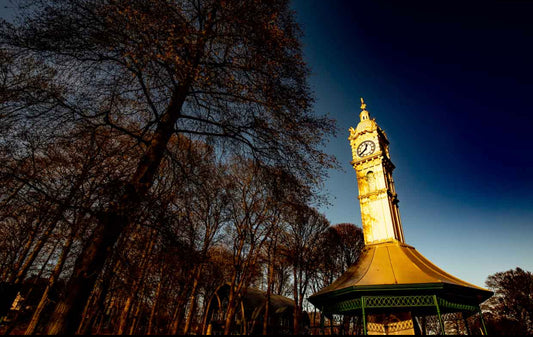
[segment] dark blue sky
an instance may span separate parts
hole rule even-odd
[[[369,111],[389,136],[391,156],[397,168],[394,173],[406,241],[440,267],[458,277],[481,286],[489,274],[518,267],[533,271],[533,123],[531,99],[533,95],[533,1],[427,1],[421,2],[389,1],[294,0],[293,5],[304,32],[305,56],[312,70],[311,83],[317,97],[316,112],[329,114],[338,121],[339,134],[331,140],[326,150],[338,157],[344,171],[333,171],[324,188],[331,194],[331,207],[322,209],[333,224],[344,222],[361,224],[355,174],[350,164],[351,156],[348,140],[348,128],[358,124],[360,97],[364,97]],[[8,0],[0,0],[0,17],[9,17],[11,13]]]
[[[338,121],[339,134],[329,142],[327,151],[337,156],[345,172],[333,172],[325,187],[332,197],[332,207],[322,209],[332,223],[349,222],[361,225],[355,174],[350,164],[351,156],[348,140],[348,127],[357,125],[361,97],[365,98],[368,110],[389,136],[392,159],[397,168],[394,173],[406,241],[437,265],[463,280],[482,286],[489,274],[518,267],[533,271],[533,158],[532,141],[533,122],[531,100],[533,93],[533,1],[438,1],[410,2],[297,0],[292,3],[304,32],[305,56],[312,70],[311,83],[317,97],[316,112],[329,114]]]

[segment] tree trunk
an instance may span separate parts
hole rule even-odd
[[[55,267],[50,277],[46,288],[37,307],[25,332],[25,335],[33,335],[37,326],[43,310],[48,301],[48,295],[50,291],[56,283],[56,281],[61,273],[62,272],[64,263],[70,251],[71,246],[75,235],[75,233],[71,233],[63,246],[63,250]]]
[[[163,262],[161,262],[161,265],[159,275],[159,282],[157,282],[157,289],[155,293],[155,297],[154,302],[152,305],[152,309],[150,312],[150,318],[148,321],[148,329],[146,333],[147,335],[151,335],[152,333],[152,326],[154,321],[155,313],[157,306],[158,301],[159,303],[159,297],[161,293],[161,286],[163,283]]]
[[[235,312],[235,305],[236,307],[235,298],[235,276],[233,276],[232,281],[230,284],[230,287],[228,297],[228,303],[226,311],[224,329],[224,335],[229,335],[231,328],[232,323]]]
[[[133,294],[130,294],[127,299],[120,316],[118,330],[116,334],[120,335],[124,334],[124,331],[126,327],[127,318],[128,318],[131,306],[132,306],[132,302],[134,301]]]
[[[211,303],[211,297],[209,301],[206,306],[205,302],[204,303],[203,308],[202,321],[201,325],[200,330],[199,329],[200,334],[206,334],[206,330],[208,317],[209,312]],[[205,301],[205,297],[204,296],[204,301]]]
[[[161,268],[161,278],[160,278],[158,283],[155,297],[154,302],[152,306],[150,315],[148,323],[147,333],[145,334],[150,335],[152,332],[152,327],[155,314],[161,290],[162,282],[162,272],[163,268]]]
[[[180,114],[182,106],[187,95],[191,80],[175,91],[167,110],[162,116],[151,142],[146,152],[141,158],[136,171],[130,182],[126,187],[125,192],[118,202],[112,204],[101,218],[88,245],[82,252],[76,261],[72,275],[65,290],[65,295],[57,305],[48,325],[47,334],[71,334],[75,333],[81,321],[81,314],[95,284],[96,280],[119,237],[125,228],[129,225],[133,211],[137,209],[142,198],[151,186],[169,140],[174,130],[174,126]]]
[[[229,335],[231,330],[236,309],[236,302],[234,298],[233,299],[233,295],[228,302],[228,306],[226,311],[226,315],[224,329],[224,335]]]
[[[136,309],[133,316],[133,319],[130,325],[129,335],[134,335],[134,332],[137,326],[138,320],[139,315],[142,303],[139,299],[137,302]]]
[[[94,327],[91,323],[91,328],[96,327],[94,330],[97,335],[101,334],[101,330],[105,317],[103,313],[102,312],[98,312],[95,316],[95,318],[91,318],[94,322]],[[79,333],[77,334],[81,334],[83,333]],[[92,328],[91,331],[92,333]]]
[[[35,285],[42,276],[44,272],[47,268],[46,268],[48,264],[55,252],[58,245],[59,245],[60,241],[58,239],[55,243],[47,256],[46,260],[43,262],[42,263],[41,267],[37,275],[34,276],[34,280],[33,284]],[[32,286],[32,291],[34,288],[34,286]]]
[[[272,283],[273,279],[274,267],[274,263],[273,259],[272,254],[269,254],[268,265],[267,284],[267,288],[265,308],[263,321],[262,334],[267,336],[268,332],[269,321],[270,309],[270,302]]]
[[[248,333],[247,325],[248,323],[246,319],[244,304],[244,303],[241,299],[240,303],[241,317],[241,329],[240,334],[245,335],[249,334]]]
[[[296,268],[293,268],[294,285],[293,286],[293,293],[295,305],[293,313],[293,333],[294,335],[298,335],[300,331],[300,317],[299,298],[298,285],[300,280],[297,276],[297,272]]]
[[[48,240],[50,235],[62,218],[67,208],[67,202],[74,198],[85,180],[88,172],[88,165],[85,165],[81,173],[77,178],[64,200],[58,200],[59,205],[58,209],[53,214],[52,218],[41,237],[36,244],[29,256],[25,259],[24,263],[19,270],[15,272],[9,282],[13,282],[16,284],[21,283],[25,277],[27,272],[40,252],[44,245]]]
[[[35,245],[27,257],[21,261],[22,265],[16,270],[14,272],[8,280],[9,283],[13,282],[15,284],[20,284],[25,277],[27,272],[40,252],[44,245],[47,241],[59,218],[58,216],[47,228]],[[29,252],[27,250],[26,254]]]
[[[123,221],[115,214],[108,214],[107,219],[104,223],[115,223],[115,226],[100,224],[96,227],[89,244],[82,252],[76,261],[73,273],[67,285],[65,292],[57,305],[55,310],[50,319],[47,329],[47,334],[72,334],[76,331],[81,320],[83,310],[105,261],[122,230]]]
[[[91,334],[93,326],[98,316],[102,316],[100,323],[104,320],[105,300],[112,278],[112,273],[121,267],[121,261],[119,259],[111,261],[99,281],[96,285],[92,292],[83,314],[82,315],[82,320],[76,334],[87,335]]]
[[[232,327],[237,308],[242,297],[241,291],[243,287],[243,282],[242,278],[237,284],[236,281],[236,276],[234,276],[230,285],[230,291],[228,297],[228,304],[226,312],[224,331],[224,335],[230,334]]]
[[[225,323],[224,328],[224,335],[228,335],[230,333],[237,305],[236,300],[236,283],[238,274],[238,271],[234,269],[230,284],[230,290],[228,296],[228,305],[226,311]],[[239,243],[238,248],[234,254],[234,256],[240,256],[243,248],[244,242],[242,238]],[[240,266],[242,267],[242,263]]]
[[[22,305],[25,306],[24,302],[27,301],[32,293],[35,289],[37,283],[45,269],[48,263],[56,249],[59,242],[57,240],[41,267],[39,273],[35,276],[31,286],[27,292],[22,295]],[[13,318],[12,318],[7,327],[4,331],[4,334],[7,335],[11,333],[13,329],[15,329],[19,324],[20,311],[17,312]],[[15,280],[15,284],[21,283],[22,279],[20,280]]]
[[[174,335],[178,333],[178,330],[183,318],[183,313],[186,302],[187,295],[188,289],[185,289],[181,292],[186,294],[179,294],[178,297],[176,308],[172,317],[172,320],[170,326],[170,334]],[[187,285],[186,288],[188,287]]]
[[[134,299],[142,285],[144,281],[147,269],[145,267],[151,253],[154,243],[151,232],[147,243],[144,248],[137,271],[136,276],[133,282],[128,298],[124,307],[121,314],[120,321],[117,334],[122,335],[126,329],[126,325]],[[141,275],[138,275],[140,270]]]
[[[18,257],[12,270],[8,268],[4,268],[2,275],[2,280],[5,280],[7,282],[13,282],[16,277],[17,272],[27,256],[35,239],[37,231],[37,228],[34,228],[30,233],[23,248]],[[38,227],[37,225],[34,227]]]
[[[190,308],[187,316],[183,334],[188,334],[193,317],[195,313],[196,307],[196,294],[200,276],[201,276],[202,266],[198,265],[194,274],[193,285],[191,291],[189,302],[190,302]]]

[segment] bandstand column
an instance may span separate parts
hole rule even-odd
[[[435,307],[436,307],[437,313],[438,316],[441,329],[442,335],[443,335],[447,334],[445,332],[444,325],[441,314],[440,309],[438,302],[437,297],[436,295],[433,295]]]
[[[361,308],[362,312],[363,330],[363,334],[366,335],[367,335],[366,317],[365,308],[365,298],[363,295],[361,298]]]
[[[487,335],[487,331],[483,317],[483,315],[481,310],[479,307],[479,312],[478,310],[480,317],[480,319],[484,334]]]
[[[467,318],[468,318],[465,314],[465,312],[461,312],[465,325],[467,335],[471,335],[470,328],[469,329]]]
[[[322,307],[320,311],[320,330],[322,335],[326,334],[325,333],[324,328],[324,308]]]

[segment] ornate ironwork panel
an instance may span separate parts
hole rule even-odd
[[[361,299],[359,298],[355,298],[357,299],[352,299],[343,301],[326,306],[324,309],[326,312],[335,313],[339,313],[352,311],[361,309]]]
[[[473,313],[479,311],[479,307],[477,306],[470,305],[457,303],[450,302],[441,298],[438,298],[438,302],[440,306],[449,309],[451,309],[459,311],[464,311]]]
[[[412,296],[365,296],[365,307],[370,308],[382,308],[405,307],[421,307],[434,306],[433,296],[429,295],[416,295]]]

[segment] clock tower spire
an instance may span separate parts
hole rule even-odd
[[[362,97],[361,99],[361,110],[362,110],[360,114],[360,121],[366,120],[369,119],[369,114],[367,110],[366,109],[366,103],[364,103],[364,99]]]
[[[397,196],[392,176],[392,172],[395,167],[390,158],[389,149],[389,142],[385,133],[370,116],[363,98],[361,98],[361,106],[360,121],[355,129],[351,127],[349,138],[352,151],[352,165],[356,172],[359,194],[358,198],[360,204],[365,245],[390,241],[397,241],[404,243],[404,235],[399,213]]]

